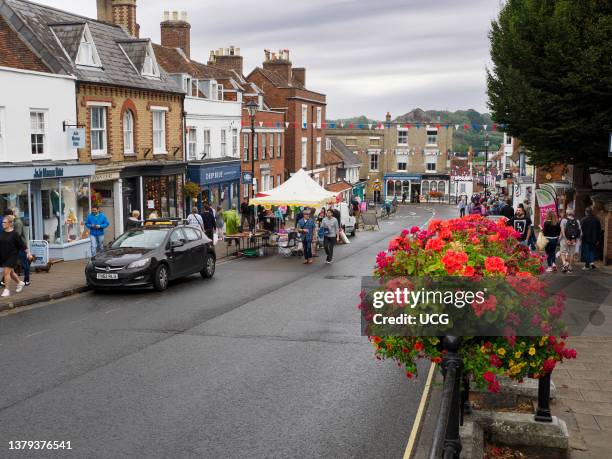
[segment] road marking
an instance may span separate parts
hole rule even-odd
[[[423,392],[410,436],[408,442],[403,458],[404,459],[410,459],[412,452],[414,448],[417,435],[422,419],[425,405],[429,395],[432,386],[432,382],[433,376],[435,372],[436,364],[432,363],[430,367],[429,373],[425,384]]]
[[[109,310],[105,311],[105,314],[108,314],[115,311],[119,310],[121,308],[116,308]]]
[[[27,335],[26,334],[26,338],[28,338],[44,333],[48,331],[50,331],[50,329],[46,329]]]
[[[85,318],[80,318],[82,319],[75,320],[70,322],[69,324],[75,324],[83,321],[87,319]]]

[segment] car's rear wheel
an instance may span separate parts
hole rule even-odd
[[[169,274],[168,267],[164,264],[160,264],[157,268],[155,272],[154,280],[153,285],[156,291],[163,291],[167,289],[169,282]]]
[[[216,265],[215,261],[215,257],[210,255],[207,255],[204,262],[204,268],[201,272],[201,276],[206,279],[211,278],[214,276]]]

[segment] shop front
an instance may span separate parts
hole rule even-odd
[[[444,174],[428,174],[422,176],[421,187],[421,194],[426,202],[446,202],[449,200],[450,186],[450,175]]]
[[[201,187],[201,192],[197,200],[198,208],[207,203],[215,208],[219,206],[226,210],[231,208],[234,203],[238,209],[240,205],[240,181],[241,175],[240,160],[235,160],[214,160],[195,162],[190,162],[187,167],[187,179],[191,182],[195,183]]]
[[[351,193],[354,198],[358,197],[362,202],[364,199],[365,194],[365,190],[367,183],[368,182],[364,180],[356,183],[353,186],[352,191]]]
[[[94,166],[71,163],[54,163],[23,166],[19,165],[8,165],[0,167],[0,213],[10,208],[23,225],[23,236],[29,240],[46,240],[49,244],[49,256],[53,259],[72,260],[86,258],[90,252],[90,244],[87,230],[84,226],[84,222],[90,210],[90,179],[94,172]]]
[[[418,174],[413,174],[395,173],[393,174],[384,174],[385,194],[385,201],[390,202],[396,197],[400,202],[405,194],[407,202],[419,202],[421,180],[422,176]]]

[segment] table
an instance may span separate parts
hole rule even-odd
[[[224,239],[227,243],[226,250],[226,255],[229,256],[230,246],[234,242],[236,249],[233,255],[237,255],[247,249],[252,249],[257,250],[261,248],[267,249],[269,246],[270,232],[261,232],[252,233],[246,232],[238,233],[230,235],[226,235]],[[267,250],[264,250],[264,255],[267,255]]]

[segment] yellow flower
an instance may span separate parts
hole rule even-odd
[[[482,345],[480,349],[483,354],[487,353],[487,349],[483,346]]]
[[[504,356],[506,354],[506,350],[503,348],[499,348],[497,351],[497,352],[500,356]]]
[[[529,354],[530,355],[532,356],[536,354],[536,349],[534,347],[530,347],[529,352],[528,350]]]
[[[511,367],[515,366],[515,364],[513,360],[510,360],[509,362],[509,366]]]
[[[438,338],[434,337],[435,338],[430,338],[429,340],[432,345],[436,345],[441,341]]]
[[[526,345],[526,344],[523,340],[520,344],[521,347],[525,347]]]
[[[532,367],[536,367],[537,366],[536,362],[531,362],[530,365]]]
[[[522,351],[517,351],[516,353],[515,351],[514,357],[517,359],[521,357],[522,353]]]
[[[548,339],[548,336],[545,336],[541,337],[539,345],[542,346],[543,346],[547,343]]]

